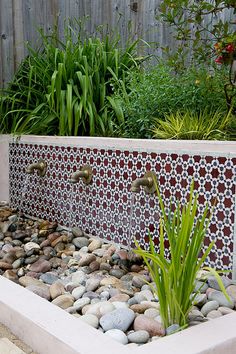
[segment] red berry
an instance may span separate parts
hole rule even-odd
[[[225,49],[228,53],[233,53],[235,49],[233,44],[228,44]]]

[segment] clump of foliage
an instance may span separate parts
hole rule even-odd
[[[182,113],[188,111],[192,113],[194,118],[203,110],[206,114],[216,111],[223,112],[227,112],[227,107],[224,96],[224,87],[223,82],[226,75],[227,77],[227,70],[218,70],[212,71],[202,66],[198,68],[191,67],[180,73],[174,73],[172,69],[163,63],[161,63],[150,69],[142,72],[136,70],[129,75],[129,81],[125,88],[121,88],[119,93],[116,98],[122,108],[125,119],[124,125],[121,126],[121,132],[123,136],[137,138],[150,138],[152,135],[151,129],[155,126],[154,116],[161,120],[165,120],[166,115],[175,114],[178,110]]]
[[[182,208],[179,201],[174,211],[166,214],[164,202],[156,183],[158,198],[161,212],[159,242],[159,252],[156,251],[151,235],[149,235],[149,240],[150,249],[147,251],[143,250],[136,241],[137,250],[134,252],[142,256],[150,272],[152,279],[157,287],[153,290],[157,293],[160,305],[160,314],[164,327],[166,328],[173,324],[178,324],[183,328],[188,325],[188,315],[193,306],[197,293],[193,295],[195,286],[195,282],[198,271],[202,268],[211,272],[216,278],[222,291],[228,300],[230,301],[218,272],[211,268],[207,267],[202,267],[214,244],[213,240],[204,252],[203,250],[204,240],[210,221],[208,205],[205,207],[202,215],[198,215],[198,196],[194,192],[194,183],[192,183],[190,191],[189,200]],[[169,243],[170,259],[165,259],[164,248],[164,244],[165,236]]]
[[[214,53],[214,44],[220,41],[228,41],[233,36],[235,35],[235,25],[234,18],[236,11],[236,5],[235,1],[223,0],[207,0],[203,1],[181,0],[163,0],[159,7],[159,16],[158,18],[167,23],[173,29],[171,33],[175,40],[176,46],[175,50],[173,51],[169,48],[163,48],[166,53],[170,55],[170,60],[172,57],[172,64],[177,63],[174,65],[185,66],[189,64],[188,55],[191,55],[192,60],[197,64],[200,62],[211,64]]]
[[[123,116],[120,112],[120,107],[112,97],[118,81],[124,83],[130,69],[138,66],[139,61],[136,57],[136,51],[137,41],[129,42],[123,50],[119,45],[119,38],[110,37],[107,33],[102,39],[93,37],[82,40],[79,35],[75,38],[75,32],[69,27],[65,34],[65,41],[60,41],[55,34],[46,37],[41,31],[42,45],[38,51],[29,46],[29,55],[22,63],[13,80],[0,99],[0,131],[4,133],[62,135],[76,135],[105,136],[114,135],[117,127],[123,123]]]
[[[172,27],[172,35],[175,40],[175,48],[163,47],[163,51],[166,55],[168,64],[178,70],[183,70],[191,63],[197,64],[202,63],[211,66],[214,61],[219,64],[228,64],[228,78],[224,81],[225,85],[225,96],[229,112],[232,108],[234,113],[236,113],[235,101],[236,93],[236,79],[235,75],[236,69],[233,60],[236,60],[236,28],[234,19],[236,12],[236,4],[235,0],[211,0],[203,1],[181,0],[163,0],[160,5],[160,14],[159,18]]]
[[[227,140],[229,137],[227,130],[231,121],[231,113],[226,114],[221,112],[210,112],[202,111],[198,113],[193,113],[187,110],[184,114],[178,111],[176,113],[172,113],[165,116],[164,120],[159,118],[155,119],[155,126],[153,129],[153,136],[158,139],[167,139],[190,140]]]

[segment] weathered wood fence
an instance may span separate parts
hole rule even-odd
[[[39,37],[38,28],[42,28],[47,33],[49,34],[56,22],[58,26],[59,37],[63,37],[63,31],[65,19],[81,18],[85,16],[89,16],[86,26],[87,33],[94,33],[98,25],[106,24],[111,28],[118,28],[122,39],[125,40],[131,33],[138,36],[151,43],[155,43],[159,45],[165,45],[174,46],[173,40],[171,41],[169,34],[169,28],[156,20],[154,15],[158,14],[158,7],[162,0],[0,0],[0,87],[5,87],[12,77],[22,59],[27,55],[26,41],[32,45],[37,44]],[[156,52],[155,45],[149,51]]]

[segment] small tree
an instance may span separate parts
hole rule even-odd
[[[235,17],[236,11],[236,0],[210,0],[206,1],[190,0],[162,0],[160,7],[160,18],[167,23],[173,28],[172,34],[176,41],[177,45],[174,51],[167,48],[162,48],[167,57],[169,64],[174,65],[176,70],[184,69],[186,65],[202,63],[213,66],[213,63],[229,65],[229,79],[225,86],[226,101],[229,111],[233,105],[233,100],[236,95],[236,25]]]

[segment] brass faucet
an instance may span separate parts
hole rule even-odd
[[[143,177],[135,179],[132,183],[131,186],[131,192],[136,193],[140,192],[140,187],[143,186],[146,193],[152,194],[150,193],[155,193],[156,189],[155,181],[156,177],[155,173],[150,171],[147,171]]]
[[[47,163],[43,160],[41,158],[38,162],[34,163],[33,163],[28,166],[27,167],[25,171],[27,174],[31,174],[35,171],[33,170],[37,170],[38,175],[42,177],[45,175],[47,168]]]
[[[92,170],[90,166],[88,165],[83,165],[80,169],[73,173],[72,173],[70,181],[72,183],[78,183],[81,177],[85,184],[89,184],[91,182],[92,178]]]

